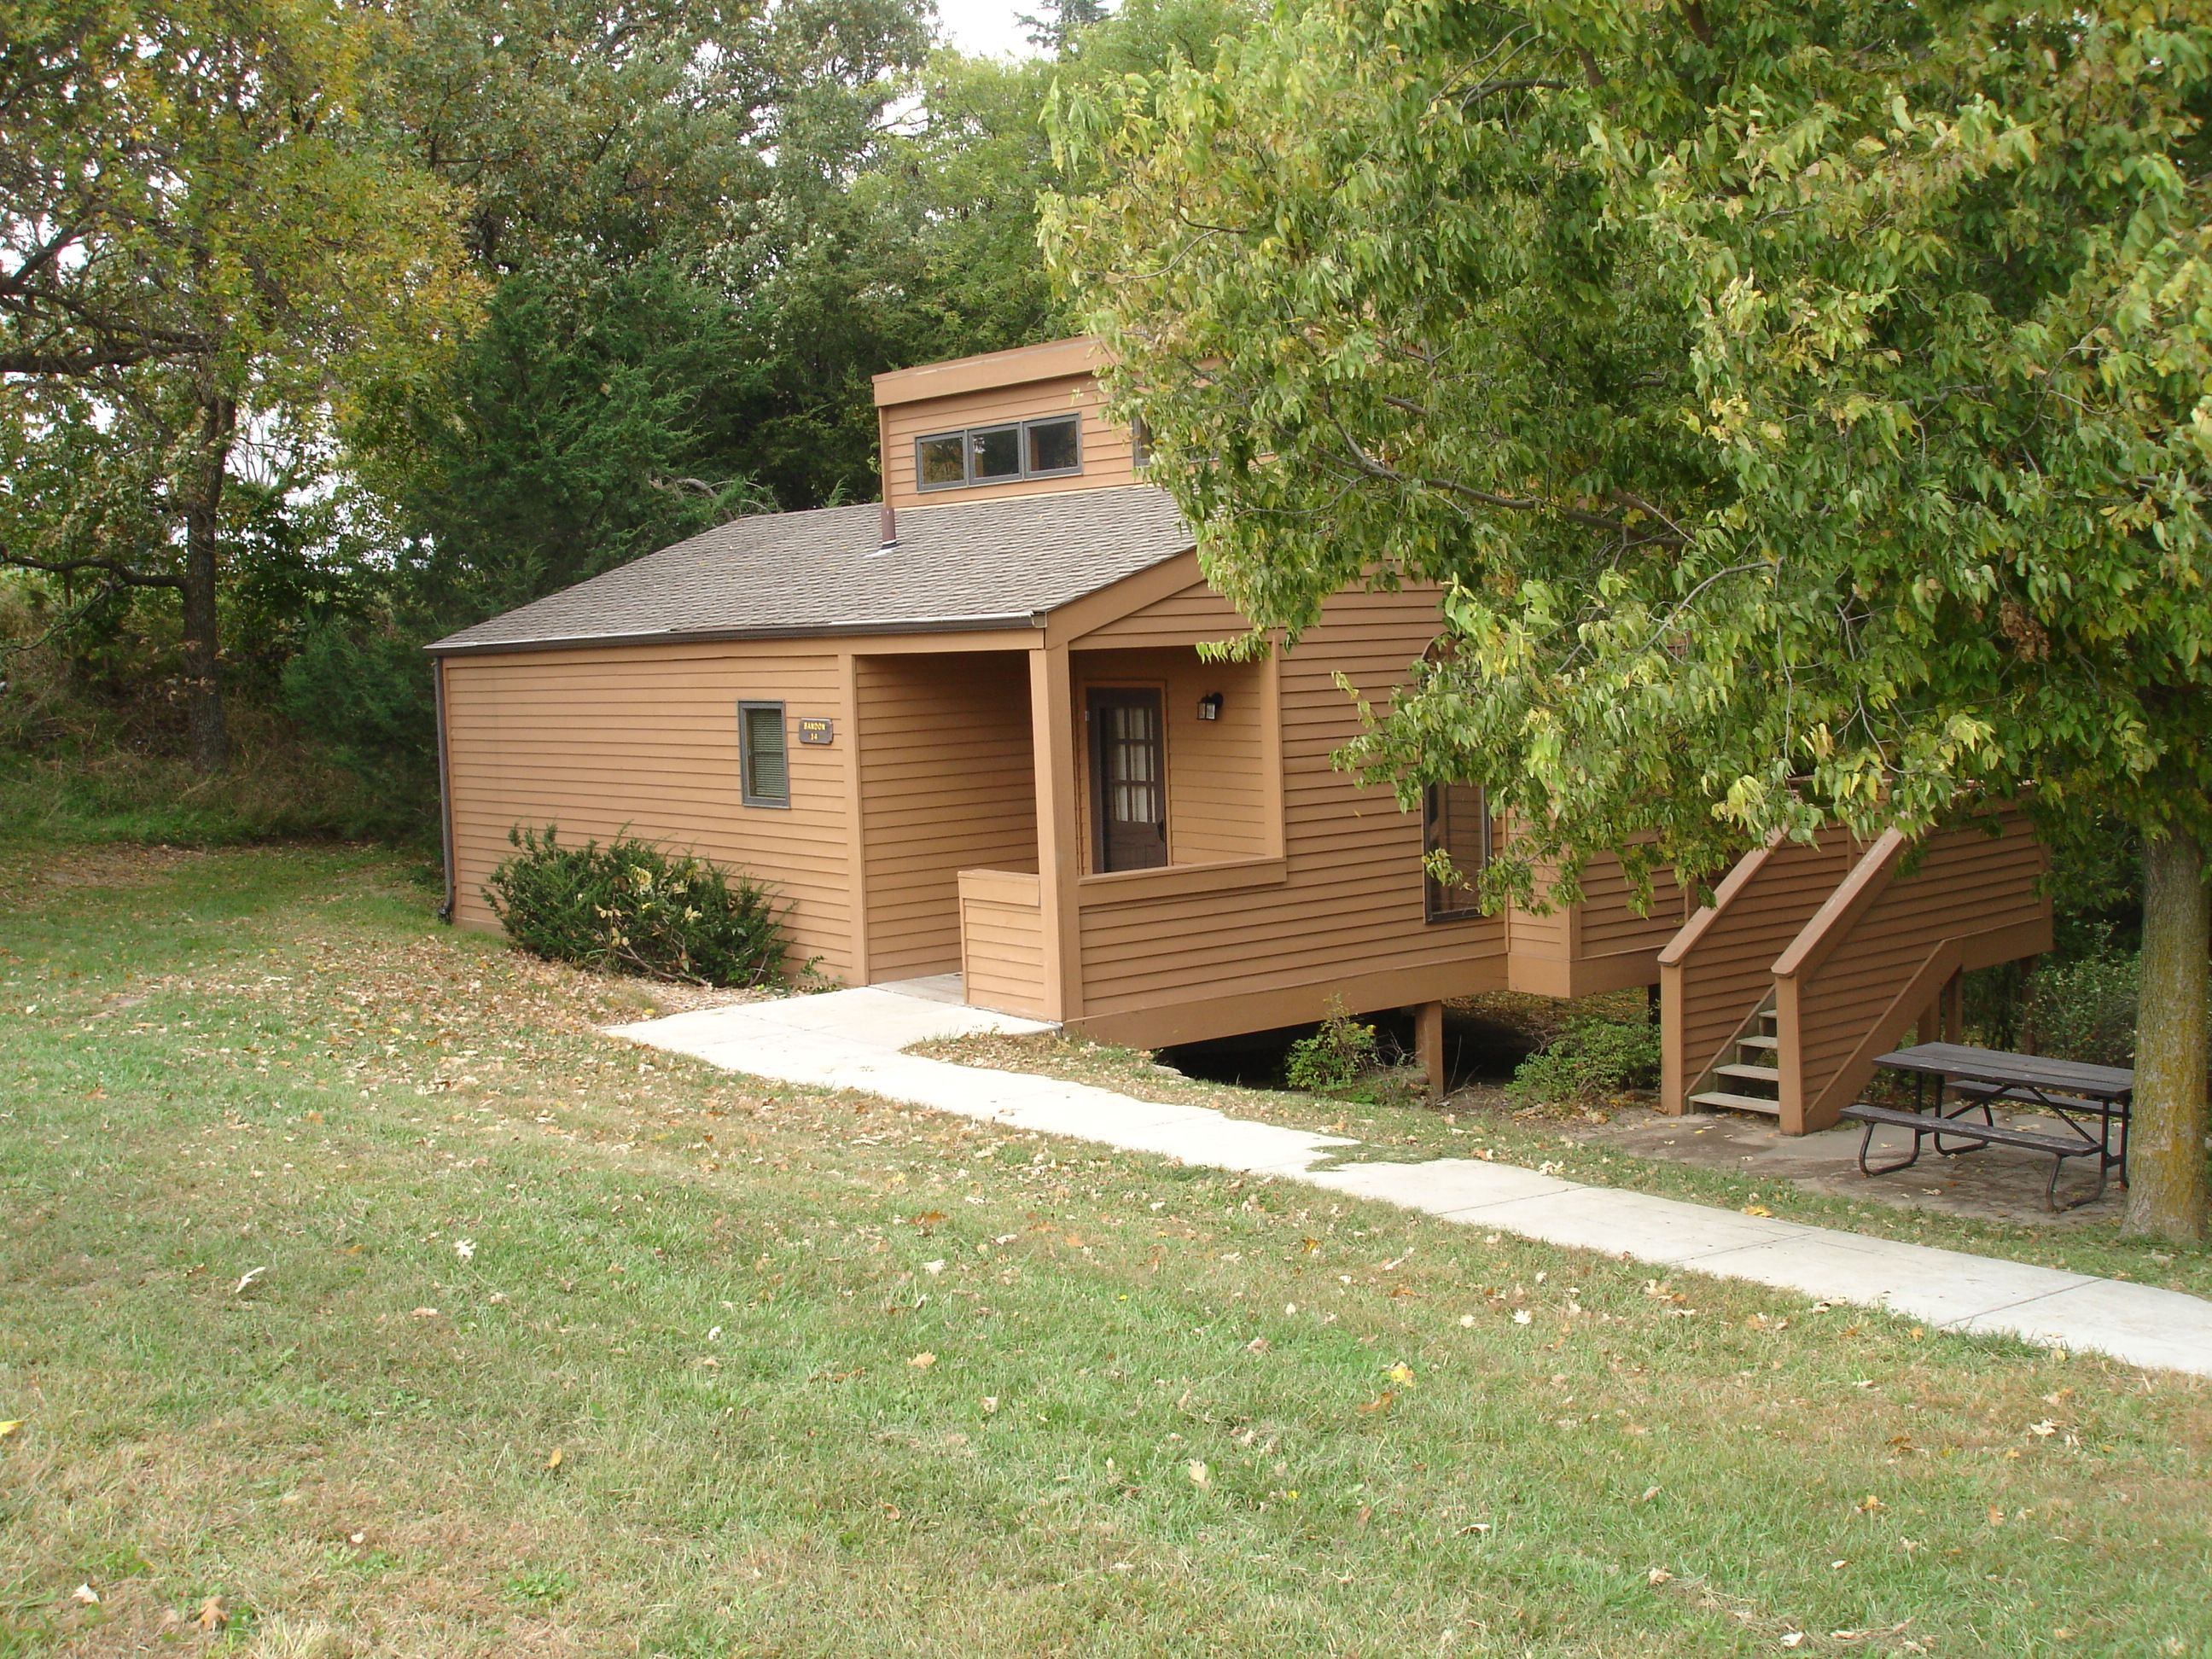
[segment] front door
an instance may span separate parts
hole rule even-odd
[[[1167,864],[1162,697],[1158,689],[1094,688],[1087,693],[1086,713],[1090,734],[1097,868],[1103,872],[1146,869]]]

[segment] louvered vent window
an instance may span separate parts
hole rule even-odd
[[[742,799],[747,806],[788,807],[790,801],[789,776],[784,703],[779,702],[740,702],[739,708]]]

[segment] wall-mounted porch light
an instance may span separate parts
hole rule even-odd
[[[1216,690],[1201,696],[1197,704],[1197,717],[1202,720],[1217,720],[1220,717],[1224,702],[1224,694]]]

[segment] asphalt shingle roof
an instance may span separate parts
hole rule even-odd
[[[743,518],[444,638],[428,647],[434,652],[483,651],[585,642],[937,630],[956,628],[1015,627],[1189,550],[1194,539],[1168,495],[1141,484],[900,509],[896,547],[882,549],[878,504]]]

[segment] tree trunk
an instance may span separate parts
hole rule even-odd
[[[2203,1240],[2207,1222],[2206,1133],[2208,1045],[2208,950],[2212,948],[2212,892],[2207,891],[2204,849],[2193,837],[2174,832],[2146,836],[2143,855],[2145,881],[2136,1073],[2129,1149],[2129,1192],[2123,1231],[2185,1244]]]
[[[222,695],[217,601],[220,541],[220,510],[235,426],[235,405],[232,399],[216,395],[204,406],[202,450],[194,459],[185,506],[185,545],[181,598],[189,730],[193,765],[204,775],[227,771],[230,758],[230,742]]]

